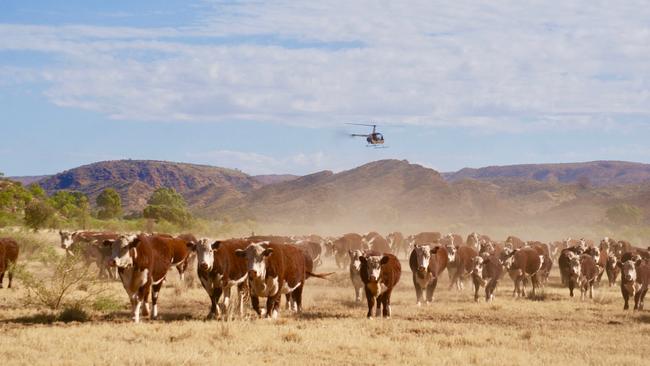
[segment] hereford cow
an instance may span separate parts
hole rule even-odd
[[[581,301],[585,298],[587,291],[589,292],[589,298],[593,300],[594,285],[598,275],[599,270],[595,259],[593,254],[585,253],[580,256],[580,273],[579,282],[581,293]],[[589,248],[592,249],[598,249],[596,248]]]
[[[552,260],[550,256],[550,251],[549,246],[545,244],[538,241],[528,242],[527,241],[526,246],[532,248],[536,250],[540,256],[543,256],[543,262],[538,274],[541,284],[546,284],[550,275],[551,270],[553,265]]]
[[[650,261],[647,259],[642,259],[635,262],[636,276],[636,281],[639,286],[638,290],[634,297],[635,303],[634,310],[643,310],[644,304],[644,299],[647,293],[650,282]]]
[[[450,260],[447,265],[451,280],[450,281],[449,289],[455,286],[457,290],[461,291],[464,287],[463,281],[467,278],[472,271],[473,267],[473,258],[477,256],[478,254],[474,248],[466,246],[447,246],[446,248],[449,254]],[[453,255],[453,261],[451,258]]]
[[[305,256],[297,246],[263,242],[250,244],[244,249],[235,250],[236,255],[246,259],[251,297],[251,304],[258,316],[262,316],[259,304],[259,297],[266,297],[266,317],[274,319],[278,317],[280,306],[281,295],[291,293],[291,300],[295,303],[297,312],[302,312],[302,292],[307,273],[306,269]]]
[[[512,236],[508,236],[505,242],[507,244],[513,249],[519,249],[524,247],[524,241],[517,237],[510,235]]]
[[[139,323],[141,307],[143,303],[142,315],[149,316],[149,307],[148,300],[149,294],[153,287],[152,298],[152,306],[151,319],[156,319],[158,314],[157,305],[158,295],[169,269],[173,263],[174,255],[171,247],[175,246],[170,242],[176,241],[178,245],[187,245],[182,240],[159,235],[150,235],[141,234],[136,236],[130,236],[120,235],[116,240],[103,242],[105,246],[111,246],[112,252],[109,262],[109,266],[117,268],[121,280],[131,302],[134,322]]]
[[[605,270],[606,275],[607,273],[609,287],[613,286],[616,282],[620,269],[618,265],[618,259],[611,251],[608,255]]]
[[[487,303],[494,299],[494,292],[498,283],[498,280],[502,277],[503,267],[497,254],[485,254],[482,256],[477,256],[473,258],[473,269],[471,275],[475,290],[475,301],[477,302],[479,297],[478,293],[481,286],[485,286],[485,298]]]
[[[404,252],[405,257],[408,258],[409,254],[409,249],[408,244],[406,240],[401,232],[394,232],[385,237],[388,241],[391,248],[391,252],[398,256],[399,256],[400,252]]]
[[[350,250],[362,250],[366,249],[363,244],[362,237],[358,234],[353,233],[349,233],[337,239],[332,242],[326,244],[329,250],[335,258],[336,263],[338,268],[344,268],[349,263],[347,263],[349,256],[348,254]]]
[[[539,286],[539,278],[538,273],[543,264],[544,256],[539,254],[536,249],[523,247],[525,248],[516,249],[503,257],[504,264],[514,284],[513,296],[526,297],[525,287],[529,278],[532,283],[532,293],[534,297],[536,290]]]
[[[411,251],[413,247],[417,244],[418,245],[424,245],[428,244],[430,245],[435,243],[439,243],[442,236],[439,232],[422,232],[415,235],[409,237],[408,240],[409,251]]]
[[[361,299],[361,291],[364,287],[364,284],[361,278],[360,272],[361,268],[361,261],[359,258],[364,255],[363,250],[349,250],[350,261],[349,268],[350,279],[354,288],[355,292],[355,301],[360,303]]]
[[[236,239],[212,242],[207,239],[202,239],[195,242],[188,242],[187,247],[197,254],[197,273],[198,277],[211,300],[211,307],[206,319],[213,319],[227,314],[229,304],[231,288],[237,286],[239,302],[239,314],[243,317],[244,309],[244,299],[247,289],[247,263],[244,259],[235,255],[235,250],[245,248],[250,243],[248,240]],[[223,293],[223,302],[219,308],[218,303]]]
[[[10,238],[0,238],[0,288],[3,288],[3,281],[5,272],[9,273],[8,274],[8,288],[11,288],[13,277],[14,268],[16,264],[19,253],[19,248],[18,243],[14,239]]]
[[[439,275],[443,272],[447,265],[448,261],[448,255],[447,251],[444,247],[438,246],[433,247],[429,245],[416,245],[411,253],[409,260],[409,265],[412,272],[414,287],[415,286],[417,306],[421,305],[423,291],[426,289],[426,298],[427,304],[432,302]]]
[[[108,260],[111,254],[110,248],[102,245],[105,240],[115,240],[118,236],[118,234],[110,232],[80,231],[71,232],[65,231],[59,231],[61,243],[61,248],[65,249],[67,255],[73,256],[79,253],[87,265],[95,263],[98,269],[98,275],[100,278],[109,277],[107,278],[117,279],[117,273],[107,266]]]
[[[624,310],[629,309],[629,299],[632,298],[636,301],[636,294],[639,288],[637,283],[637,279],[636,262],[641,259],[628,259],[618,263],[618,265],[621,270],[621,291],[624,301]]]
[[[392,253],[392,249],[389,243],[386,239],[376,232],[372,232],[367,235],[364,239],[365,246],[369,249],[368,250],[380,253]]]
[[[401,266],[399,260],[393,254],[385,254],[382,256],[363,256],[359,257],[361,263],[360,274],[363,282],[368,305],[368,310],[367,317],[372,318],[372,312],[376,300],[376,317],[381,315],[388,319],[391,315],[390,299],[393,289],[399,281],[401,274]]]
[[[307,256],[308,256],[313,263],[315,267],[322,265],[322,261],[321,257],[322,253],[322,249],[321,245],[317,242],[309,241],[300,241],[294,245],[298,246]]]
[[[575,274],[572,270],[571,258],[583,254],[582,248],[578,246],[579,247],[569,247],[562,250],[558,259],[558,265],[560,272],[562,285],[568,285],[570,277]],[[578,273],[575,275],[579,275],[579,271]]]

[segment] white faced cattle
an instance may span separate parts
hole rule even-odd
[[[415,288],[417,305],[421,305],[423,291],[426,289],[426,298],[427,304],[433,302],[433,296],[437,283],[439,275],[445,270],[448,262],[448,255],[447,251],[444,247],[438,246],[433,247],[429,245],[415,245],[409,259],[409,265],[412,272],[413,282]]]
[[[246,259],[251,297],[252,306],[258,315],[263,316],[259,307],[259,297],[266,297],[266,317],[277,318],[280,307],[281,295],[291,293],[299,313],[302,309],[302,290],[306,276],[305,257],[300,249],[294,246],[263,242],[250,244],[244,249],[235,250],[236,255]]]
[[[239,315],[243,316],[244,297],[247,289],[247,263],[245,259],[236,255],[234,251],[244,249],[250,241],[237,239],[213,242],[207,239],[200,239],[196,244],[188,242],[188,247],[197,253],[197,274],[211,301],[211,307],[207,317],[211,319],[226,313],[229,306],[231,287],[237,286],[239,301]],[[223,303],[219,306],[219,299],[223,293]]]
[[[368,307],[367,317],[371,319],[373,310],[376,301],[376,317],[382,316],[388,319],[391,315],[390,299],[393,289],[399,281],[401,274],[401,266],[399,260],[393,254],[386,254],[382,256],[360,256],[361,266],[360,273],[364,286]]]
[[[158,314],[157,305],[158,295],[170,267],[173,263],[174,254],[172,250],[173,245],[170,241],[178,241],[186,245],[184,241],[166,236],[154,235],[150,236],[142,234],[136,236],[121,236],[113,241],[104,241],[105,245],[110,245],[112,250],[109,265],[117,268],[120,277],[131,302],[133,319],[136,323],[140,321],[140,310],[144,302],[143,316],[149,315],[148,297],[153,286],[152,299],[153,310],[151,314],[152,319],[156,319]]]
[[[477,302],[479,297],[478,293],[481,286],[485,286],[485,299],[487,303],[494,299],[494,292],[499,280],[502,276],[503,271],[503,267],[497,254],[483,254],[485,255],[473,257],[472,279],[475,289],[474,298]]]

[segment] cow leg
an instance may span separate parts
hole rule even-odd
[[[151,286],[152,288],[151,280],[150,280],[142,287],[141,288],[141,296],[142,302],[144,306],[142,311],[142,315],[145,316],[149,316],[150,314],[149,296],[151,292]]]
[[[212,301],[211,310],[212,317],[220,318],[222,316],[222,312],[219,303],[220,298],[223,292],[223,288],[221,287],[215,287],[212,292],[211,301]],[[207,316],[210,317],[210,314]]]
[[[389,319],[391,316],[390,298],[392,293],[392,288],[388,288],[383,294],[383,312],[382,314],[384,318]]]
[[[433,278],[429,285],[427,287],[427,302],[428,304],[432,302],[433,302],[434,298],[433,299],[434,292],[437,286],[437,277],[436,277],[434,278]]]
[[[382,313],[382,306],[384,303],[384,293],[381,293],[376,299],[376,308],[375,315],[377,318],[381,317]]]
[[[302,313],[302,295],[304,284],[304,282],[299,286],[291,293],[292,295],[293,301],[295,305],[295,310],[298,314]]]
[[[157,304],[159,293],[163,283],[162,279],[159,283],[153,285],[152,288],[152,308],[151,319],[153,320],[157,319],[158,315],[158,309]]]
[[[2,271],[0,271],[0,288],[3,288],[3,280],[5,272],[4,270]]]
[[[358,287],[354,286],[355,294],[355,300],[356,302],[360,302],[361,300],[361,287]]]
[[[494,280],[489,281],[485,289],[486,298],[486,302],[490,302],[493,300],[494,296],[494,291],[496,287],[497,283],[497,279],[492,279]]]
[[[532,287],[532,292],[533,296],[536,296],[536,289],[540,287],[539,274],[535,274],[531,277]]]
[[[259,297],[256,296],[251,293],[251,304],[254,310],[257,314],[257,315],[261,317],[261,312],[259,306]]]
[[[473,278],[474,289],[475,291],[474,298],[475,302],[479,302],[478,301],[479,296],[478,293],[480,289],[480,282],[477,278]],[[487,292],[487,287],[486,290]]]
[[[8,288],[10,288],[12,287],[13,273],[13,266],[8,272]],[[2,282],[1,280],[0,283]]]
[[[220,306],[221,307],[220,316],[222,320],[228,320],[230,313],[229,309],[230,305],[230,299],[231,289],[230,285],[222,288],[221,287],[219,292],[223,294],[223,300]]]
[[[244,314],[244,307],[245,289],[245,285],[243,284],[239,284],[237,288],[238,292],[239,304],[238,303],[239,311],[239,315],[242,319],[243,318]]]
[[[416,303],[419,307],[421,305],[422,295],[422,289],[417,281],[417,274],[415,273],[413,273],[412,279],[413,277],[413,282],[416,294]]]
[[[370,291],[369,291],[366,286],[365,291],[368,307],[367,319],[368,318],[372,318],[372,311],[374,307],[375,303],[375,298]]]

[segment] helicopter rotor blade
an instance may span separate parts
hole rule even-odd
[[[350,136],[355,137],[367,137],[370,135],[362,134],[350,134]]]
[[[352,123],[346,123],[344,124],[353,125],[364,126],[371,127],[375,127],[378,125],[374,124],[368,124]]]

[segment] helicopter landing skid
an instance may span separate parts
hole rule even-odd
[[[371,147],[375,149],[384,149],[389,148],[389,146],[381,145],[382,146],[372,145],[366,145],[366,147]]]

